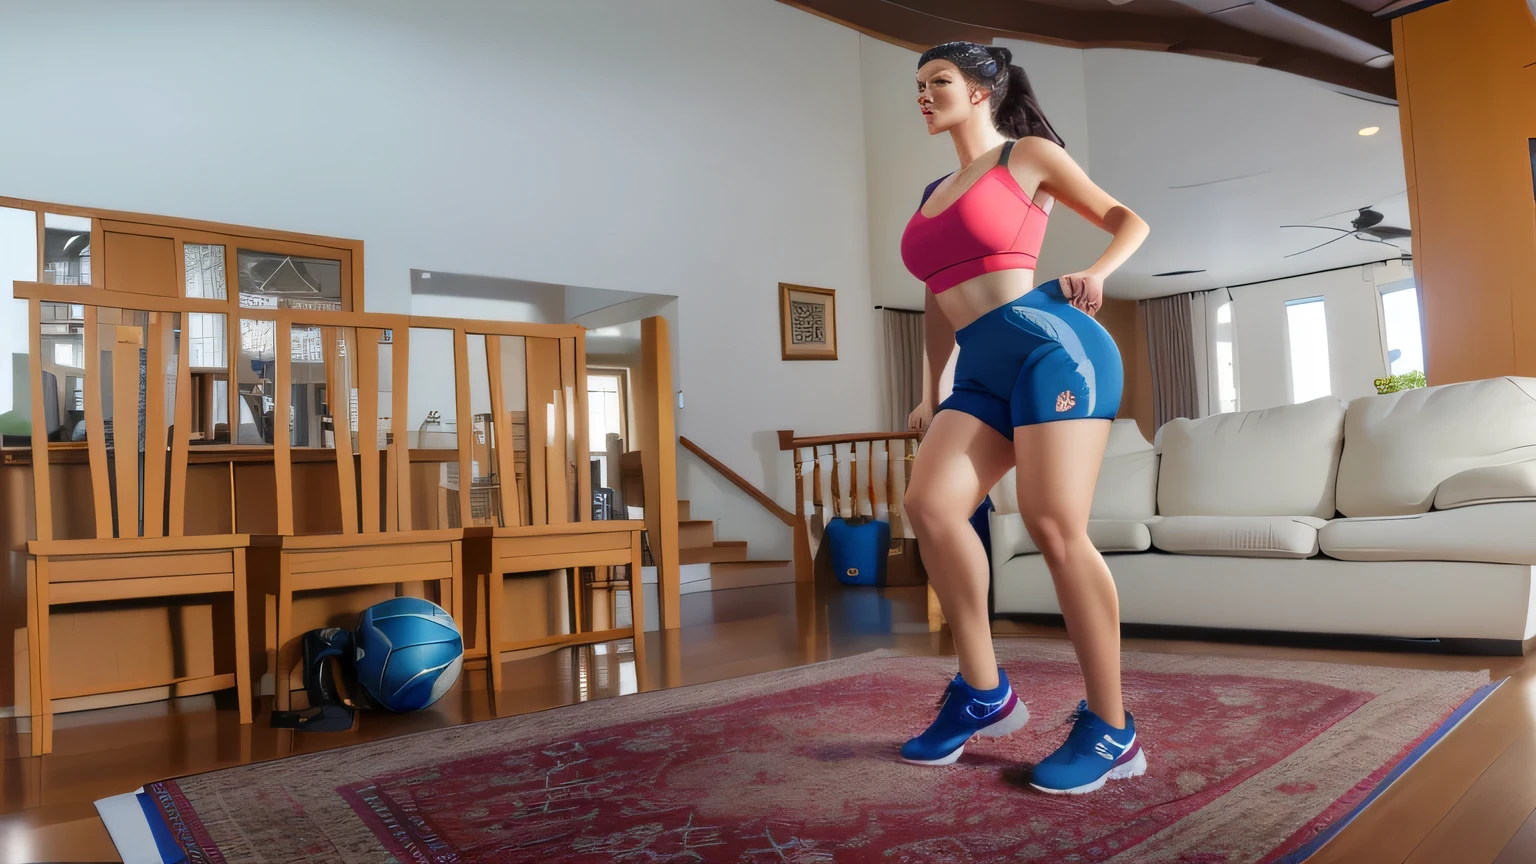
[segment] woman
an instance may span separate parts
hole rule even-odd
[[[932,584],[952,630],[960,667],[930,728],[903,746],[903,758],[922,764],[951,764],[974,735],[997,737],[1021,729],[1029,715],[995,661],[988,611],[989,562],[968,518],[1010,467],[1016,467],[1020,513],[1050,571],[1088,691],[1065,743],[1033,770],[1032,786],[1048,793],[1084,793],[1100,788],[1107,780],[1141,775],[1147,768],[1120,690],[1118,600],[1110,572],[1085,533],[1096,479],[1124,382],[1120,356],[1110,335],[1091,317],[1101,306],[1104,279],[1128,259],[1149,233],[1146,223],[1095,185],[1067,153],[1040,109],[1024,72],[1005,49],[957,41],[932,48],[919,59],[918,102],[930,134],[950,133],[961,169],[929,186],[901,241],[907,268],[926,283],[925,398],[908,422],[924,434],[905,501]],[[1114,236],[1107,249],[1089,268],[1033,288],[1033,271],[1051,207],[1058,200]],[[960,346],[952,395],[938,406],[938,377],[956,344]]]

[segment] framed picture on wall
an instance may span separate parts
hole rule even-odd
[[[782,360],[837,360],[835,290],[779,283]]]

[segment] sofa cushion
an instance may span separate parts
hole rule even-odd
[[[1090,540],[1100,552],[1141,552],[1151,548],[1151,537],[1146,522],[1126,520],[1090,520],[1086,529]],[[997,565],[1019,555],[1037,554],[1038,550],[1018,513],[1003,513],[994,511],[990,516],[992,561]]]
[[[1508,502],[1465,507],[1449,510],[1397,516],[1335,519],[1319,532],[1320,549],[1331,558],[1356,561],[1455,561],[1536,565],[1536,533],[1530,529],[1536,522],[1536,502]]]
[[[1172,553],[1253,557],[1307,558],[1316,554],[1319,548],[1318,529],[1327,524],[1325,520],[1314,517],[1270,516],[1174,516],[1160,518],[1150,528],[1153,545],[1160,550]]]
[[[1195,420],[1180,418],[1167,422],[1160,432],[1161,454],[1158,483],[1158,512],[1164,516],[1305,516],[1331,518],[1335,513],[1335,483],[1339,454],[1342,447],[1345,406],[1336,398],[1326,397],[1305,403],[1247,412],[1219,414]]]
[[[1347,517],[1402,515],[1427,512],[1435,501],[1437,487],[1445,480],[1470,469],[1528,460],[1536,446],[1536,379],[1503,377],[1359,398],[1350,403],[1345,423],[1345,442],[1338,476],[1338,510]]]
[[[1105,456],[1101,465],[1090,513],[1090,520],[1131,521],[1148,519],[1155,516],[1159,458],[1151,443],[1147,441],[1134,420],[1117,420],[1113,422]]]
[[[1134,420],[1113,420],[1094,495],[1090,518],[1106,520],[1138,520],[1152,517],[1156,511],[1158,458],[1151,444],[1146,441]],[[1016,470],[1011,468],[989,493],[996,511],[1000,513],[1018,513]]]
[[[1536,460],[1469,469],[1446,479],[1436,488],[1434,507],[1441,510],[1502,501],[1536,501]]]

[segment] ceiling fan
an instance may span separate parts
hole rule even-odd
[[[1358,215],[1352,220],[1350,229],[1344,229],[1331,226],[1311,225],[1282,225],[1281,228],[1309,228],[1335,231],[1340,232],[1339,236],[1307,249],[1284,256],[1286,258],[1299,256],[1348,237],[1392,246],[1400,251],[1407,251],[1396,243],[1388,242],[1392,239],[1411,237],[1411,229],[1381,224],[1385,217],[1378,211],[1368,206],[1358,209]]]

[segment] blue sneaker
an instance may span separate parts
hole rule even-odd
[[[928,729],[902,746],[901,755],[906,762],[925,765],[949,765],[958,760],[966,744],[975,736],[1001,737],[1021,729],[1029,720],[1028,710],[1011,687],[1003,670],[999,668],[999,687],[989,691],[980,691],[968,685],[958,673],[947,687],[940,702],[938,715]]]
[[[1100,789],[1109,779],[1124,779],[1143,775],[1147,769],[1147,761],[1136,738],[1134,718],[1126,711],[1126,729],[1115,729],[1089,710],[1086,701],[1081,701],[1074,715],[1074,725],[1065,743],[1034,768],[1031,784],[1035,789],[1052,794],[1083,794]]]

